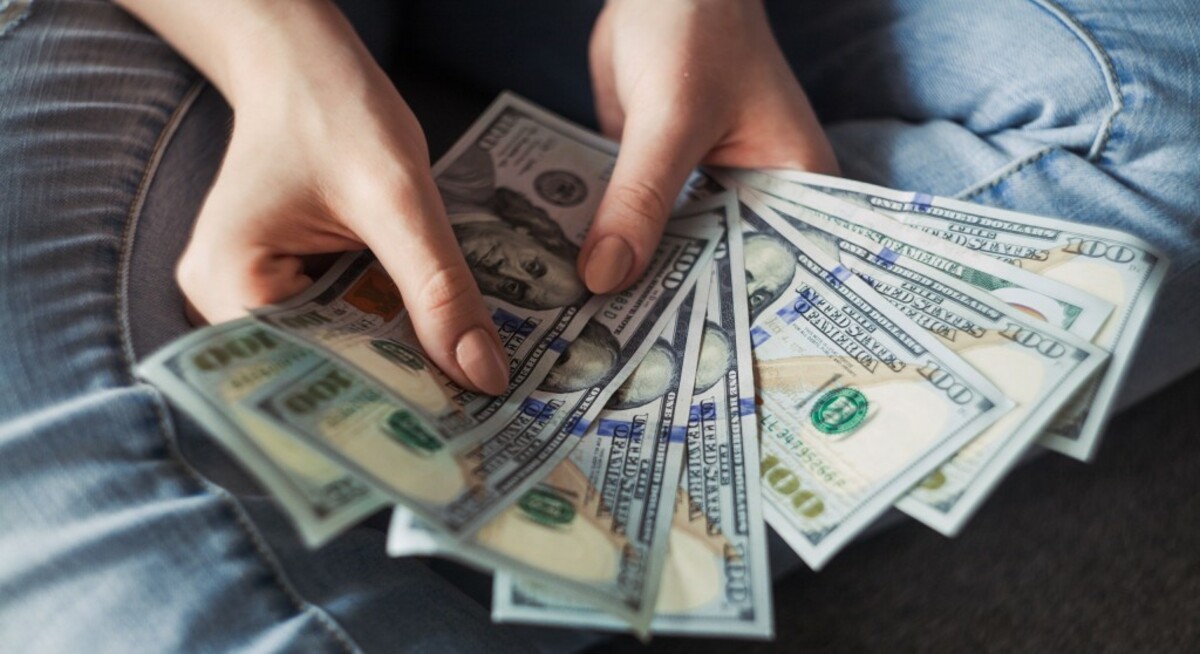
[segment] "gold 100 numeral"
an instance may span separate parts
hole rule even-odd
[[[813,492],[802,487],[799,478],[789,469],[781,465],[778,457],[774,455],[767,455],[762,459],[760,473],[764,482],[773,490],[786,498],[792,509],[797,515],[811,519],[823,514],[825,507],[822,500]]]
[[[1130,247],[1118,244],[1111,244],[1095,240],[1072,237],[1067,239],[1068,243],[1064,249],[1066,253],[1075,254],[1091,258],[1103,258],[1112,262],[1120,264],[1131,263],[1137,256],[1137,251]]]

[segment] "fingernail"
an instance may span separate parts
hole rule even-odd
[[[481,326],[466,333],[459,341],[456,348],[456,358],[461,368],[472,383],[481,390],[493,396],[500,395],[506,390],[508,383],[508,365],[506,357],[487,330]]]
[[[584,282],[593,293],[602,294],[614,291],[628,275],[633,263],[633,251],[623,238],[611,235],[604,238],[593,248],[584,270]]]

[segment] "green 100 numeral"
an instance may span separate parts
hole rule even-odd
[[[772,489],[786,498],[795,513],[806,518],[815,518],[823,513],[825,508],[822,500],[813,492],[803,488],[798,477],[789,469],[780,465],[780,459],[774,455],[767,455],[762,459],[760,472],[762,480]]]

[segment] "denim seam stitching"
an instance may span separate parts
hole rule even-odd
[[[1096,161],[1107,146],[1111,136],[1115,119],[1125,110],[1125,98],[1122,92],[1116,69],[1111,57],[1090,31],[1055,0],[1031,0],[1053,16],[1072,32],[1091,52],[1101,69],[1112,105],[1086,157],[1087,161]]]
[[[164,126],[148,159],[123,228],[117,278],[117,320],[122,353],[129,382],[148,389],[152,398],[161,434],[172,457],[190,478],[197,482],[201,488],[218,498],[229,508],[238,524],[270,572],[277,586],[298,612],[313,615],[317,621],[347,652],[353,653],[362,651],[335,620],[322,609],[306,601],[291,583],[277,558],[245,514],[243,507],[226,491],[207,480],[188,464],[179,448],[163,396],[151,385],[138,382],[133,371],[136,355],[133,349],[128,306],[128,283],[135,235],[148,191],[167,148],[185,117],[207,84],[204,79],[199,79],[187,91]]]
[[[144,206],[149,187],[156,175],[168,145],[205,85],[204,80],[197,80],[182,97],[161,131],[148,158],[125,221],[122,233],[116,292],[117,304],[117,319],[120,330],[120,338],[126,369],[129,373],[128,381],[132,382],[136,377],[132,371],[136,358],[130,333],[128,281],[136,232]]]
[[[1125,101],[1111,57],[1090,32],[1054,0],[1030,0],[1059,21],[1087,47],[1100,67],[1112,105],[1085,158],[1089,163],[1097,160],[1109,143],[1116,117],[1125,110]],[[1007,164],[989,176],[956,194],[954,198],[966,200],[998,186],[1030,164],[1037,162],[1054,150],[1056,146],[1046,146],[1022,158]]]
[[[986,191],[996,187],[1023,169],[1030,165],[1038,162],[1057,149],[1055,146],[1046,146],[1023,158],[1009,163],[990,177],[967,188],[954,195],[954,199],[967,200]]]
[[[235,521],[247,537],[269,571],[279,589],[299,613],[313,615],[324,630],[350,654],[357,654],[362,651],[325,611],[304,600],[288,579],[282,566],[256,528],[245,514],[244,509],[228,492],[204,478],[187,463],[179,449],[164,398],[156,388],[148,384],[138,383],[150,391],[161,433],[171,455],[184,471],[206,491],[221,500],[232,513]]]

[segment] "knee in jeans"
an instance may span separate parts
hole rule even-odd
[[[1106,52],[1084,26],[1058,4],[1040,0],[995,3],[997,15],[987,23],[996,34],[978,39],[976,59],[995,63],[984,67],[975,83],[983,87],[966,117],[966,125],[978,133],[997,139],[1015,137],[1035,147],[1057,147],[1089,159],[1097,158],[1106,145],[1113,120],[1123,107],[1115,72]]]
[[[4,36],[14,29],[28,16],[34,0],[0,0],[0,36]]]

